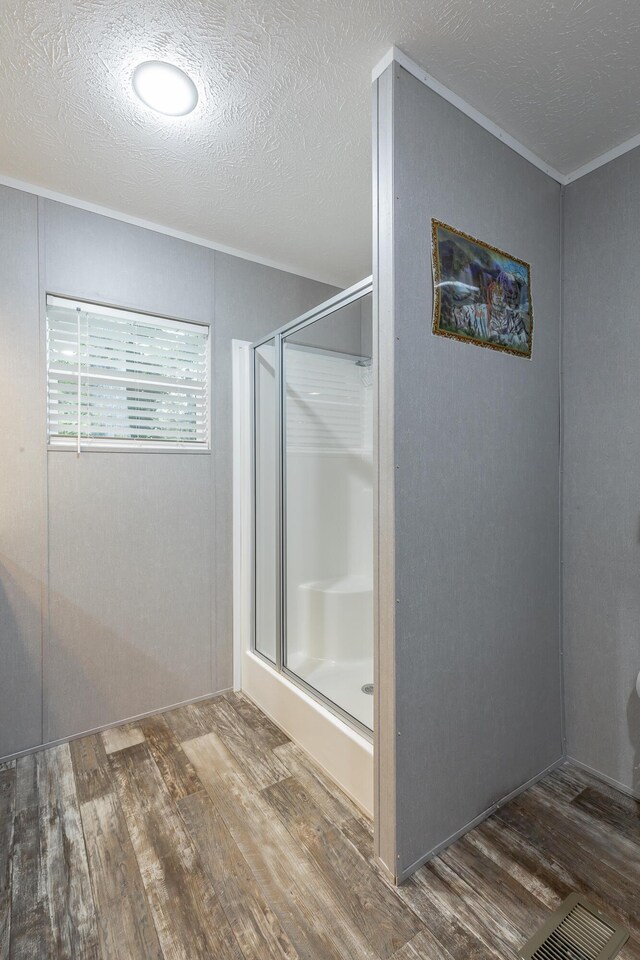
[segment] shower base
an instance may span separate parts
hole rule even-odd
[[[369,729],[373,729],[373,697],[363,691],[362,687],[373,682],[373,665],[370,659],[365,659],[347,662],[311,658],[298,654],[289,654],[287,666],[291,671]]]
[[[242,671],[242,690],[321,766],[330,777],[343,789],[368,816],[373,817],[373,745],[371,741],[348,724],[286,676],[276,671],[260,657],[251,651],[244,651]]]

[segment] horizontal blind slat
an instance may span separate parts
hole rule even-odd
[[[103,414],[97,416],[92,412],[84,411],[80,413],[82,421],[87,423],[117,426],[124,429],[129,426],[133,427],[140,424],[155,424],[162,429],[175,427],[181,429],[187,429],[192,432],[198,432],[198,420],[192,417],[158,417],[132,414],[129,418],[117,413],[111,415]],[[51,416],[51,424],[56,425],[61,423],[76,422],[77,418],[74,412],[67,410],[59,410]]]
[[[205,414],[208,408],[206,404],[195,404],[171,403],[163,400],[154,402],[134,400],[127,401],[127,409],[151,413],[164,411],[179,414],[195,412]],[[81,409],[91,409],[97,412],[121,409],[123,404],[111,399],[96,399],[89,400],[83,400],[80,405]],[[68,407],[77,407],[77,402],[71,395],[52,392],[50,397],[51,406]]]
[[[156,356],[150,356],[140,353],[118,353],[99,350],[94,352],[89,356],[85,353],[81,353],[79,358],[82,366],[90,369],[96,367],[118,371],[137,369],[146,369],[156,373],[160,371],[166,371],[166,376],[176,376],[180,377],[190,374],[203,378],[206,373],[207,364],[204,357],[188,361],[183,361],[176,357],[166,359]],[[51,349],[49,354],[51,361],[61,368],[77,366],[78,360],[78,354],[63,350]]]
[[[114,345],[139,343],[158,351],[174,349],[188,353],[198,352],[202,343],[207,339],[207,332],[186,338],[162,336],[162,331],[155,331],[151,328],[140,335],[133,336],[130,328],[116,329],[93,326],[84,329],[81,321],[81,341],[91,340],[93,342],[109,343]],[[63,342],[74,342],[77,338],[77,321],[64,324],[49,325],[53,336]]]
[[[92,377],[82,378],[84,388],[93,396],[106,398],[111,396],[120,397],[124,391],[126,396],[137,397],[146,397],[151,401],[157,398],[166,396],[178,400],[193,400],[202,403],[207,394],[204,385],[195,383],[180,384],[174,381],[166,382],[132,379],[118,379],[110,377]],[[49,381],[50,388],[68,393],[77,388],[77,376],[64,376],[50,376]]]
[[[115,362],[120,363],[140,361],[180,368],[201,367],[206,365],[206,342],[202,343],[197,351],[183,352],[170,347],[162,350],[148,350],[144,345],[127,343],[118,344],[101,342],[80,342],[80,358],[83,364],[92,365],[99,362],[100,357],[108,358],[110,363]],[[58,337],[49,341],[49,356],[59,358],[60,363],[78,361],[78,344]]]
[[[157,386],[185,390],[202,391],[206,390],[206,384],[195,380],[183,379],[156,378],[152,376],[142,377],[136,373],[105,371],[100,368],[87,371],[81,370],[80,377],[83,382],[100,381],[116,383],[126,385]],[[50,374],[60,379],[62,378],[77,381],[79,371],[71,369],[52,368]]]

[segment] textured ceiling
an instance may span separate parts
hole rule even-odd
[[[640,16],[637,0],[429,0],[45,0],[0,0],[0,173],[286,264],[303,273],[348,284],[370,272],[371,223],[370,152],[370,77],[372,68],[394,42],[437,78],[561,172],[570,171],[640,131]],[[137,62],[151,58],[175,61],[193,77],[201,94],[196,112],[185,118],[161,118],[136,101],[129,80]]]

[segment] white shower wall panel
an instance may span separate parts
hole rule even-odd
[[[289,453],[287,460],[287,654],[304,654],[322,659],[350,659],[371,654],[372,620],[372,463],[370,455],[342,453],[316,455],[309,452]],[[338,632],[349,637],[349,641],[336,650],[335,635],[324,632],[319,611],[319,593],[343,598],[333,605],[336,627],[342,612],[347,615]],[[354,618],[356,610],[362,612]]]
[[[371,370],[359,358],[295,346],[285,347],[286,411],[286,664],[291,670],[365,725],[372,726],[372,700],[361,688],[372,680],[373,594],[373,490]]]

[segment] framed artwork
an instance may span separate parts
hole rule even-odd
[[[531,293],[530,264],[460,231],[438,220],[432,219],[432,251],[434,294],[433,334],[467,342],[527,358],[532,356],[533,311]]]

